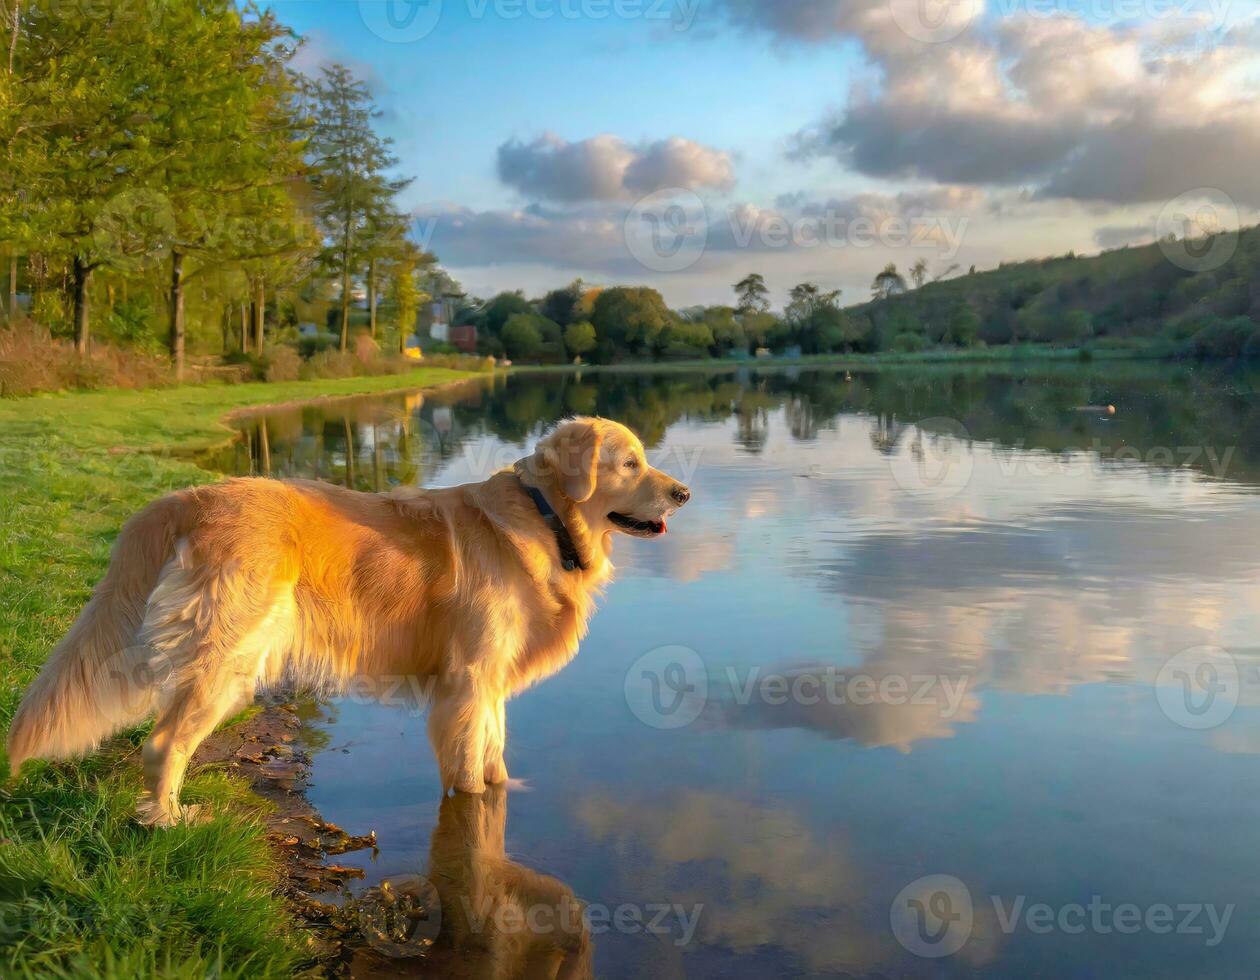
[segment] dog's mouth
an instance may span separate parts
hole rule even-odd
[[[665,518],[655,521],[648,521],[640,520],[615,512],[608,513],[608,519],[624,532],[636,536],[648,538],[664,534],[667,530]]]

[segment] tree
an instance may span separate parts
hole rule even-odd
[[[731,350],[747,348],[747,338],[744,327],[733,308],[722,306],[715,306],[707,309],[703,319],[713,338],[714,353],[720,356]]]
[[[579,357],[589,352],[595,348],[597,341],[597,336],[594,326],[585,320],[577,323],[572,323],[565,328],[564,337],[565,346],[571,356]]]
[[[365,223],[362,251],[366,262],[364,280],[367,297],[370,336],[376,338],[379,291],[384,266],[404,249],[406,244],[407,219],[394,208],[391,200],[382,199],[376,202],[376,207],[369,215]]]
[[[793,335],[805,353],[817,353],[828,349],[827,343],[841,343],[839,308],[840,290],[824,291],[814,283],[801,283],[791,289],[789,303],[784,312],[784,317],[791,329]],[[829,328],[825,339],[819,335],[825,325]]]
[[[737,310],[742,313],[763,313],[769,310],[769,291],[761,274],[751,273],[734,285],[737,298]]]
[[[21,0],[13,0],[12,12],[4,11],[8,16],[9,37],[6,80],[6,87],[12,88],[16,54],[21,25]],[[9,249],[7,318],[11,321],[16,320],[17,314],[18,274],[18,252],[16,248]],[[11,188],[4,209],[16,209],[16,188]],[[5,189],[0,186],[0,194]]]
[[[750,347],[758,348],[771,346],[774,340],[781,332],[781,324],[779,318],[768,312],[741,313],[740,322]]]
[[[532,313],[516,313],[509,318],[502,330],[502,340],[508,356],[514,359],[524,359],[536,356],[543,343],[543,330],[539,322],[542,318]]]
[[[664,357],[676,359],[701,357],[708,354],[714,343],[713,333],[705,321],[691,321],[674,317],[663,331],[659,346]]]
[[[94,273],[104,267],[116,276],[144,274],[151,260],[166,255],[171,352],[177,375],[183,365],[184,293],[192,259],[205,268],[249,254],[274,253],[277,215],[289,249],[302,238],[285,182],[297,173],[299,164],[285,62],[291,52],[280,40],[287,34],[270,15],[224,0],[182,0],[154,5],[134,0],[105,5],[30,3],[18,26],[26,40],[6,81],[22,98],[0,99],[0,127],[12,165],[0,179],[0,200],[23,198],[22,208],[5,208],[17,221],[0,219],[0,237],[11,243],[10,252],[36,253],[70,269],[76,348],[85,353],[90,345],[90,305]]]
[[[920,256],[912,265],[910,271],[910,277],[916,289],[921,288],[927,280],[928,268],[926,260]]]
[[[1076,343],[1083,343],[1094,336],[1094,328],[1093,319],[1090,313],[1084,310],[1073,310],[1064,317],[1064,325],[1062,333],[1066,340]]]
[[[500,337],[508,321],[516,314],[535,314],[534,306],[519,292],[500,292],[482,308],[477,318],[480,329],[490,337]]]
[[[874,279],[872,285],[873,298],[881,300],[906,292],[907,287],[904,279],[898,272],[895,263],[889,263]]]
[[[169,128],[155,143],[153,150],[169,160],[162,172],[162,191],[170,205],[169,350],[177,379],[183,375],[185,341],[184,294],[188,280],[198,273],[187,270],[187,259],[199,260],[202,272],[223,261],[263,260],[312,248],[314,243],[285,185],[302,169],[291,78],[285,67],[293,49],[280,42],[286,33],[269,13],[246,21],[233,4],[193,7],[180,49],[163,46],[152,53],[156,67],[149,81],[178,112],[173,112]],[[256,335],[260,346],[263,299],[256,295]],[[264,279],[254,277],[255,294],[262,292]]]
[[[658,291],[647,287],[617,287],[604,290],[596,299],[591,320],[599,339],[599,349],[603,359],[610,359],[618,352],[647,352],[655,348],[664,331],[674,318]]]
[[[405,240],[390,268],[390,297],[394,306],[399,354],[405,351],[407,338],[414,331],[419,309],[430,295],[417,286],[417,270],[422,260],[430,257],[411,242]]]
[[[964,303],[954,313],[949,324],[949,339],[958,346],[969,347],[975,344],[979,333],[980,319],[970,305]]]
[[[314,186],[317,192],[317,214],[325,235],[325,260],[339,272],[341,283],[340,347],[344,351],[349,347],[349,322],[353,278],[374,241],[374,222],[387,212],[392,197],[410,183],[410,179],[389,179],[385,172],[398,163],[390,148],[391,142],[374,134],[371,123],[380,114],[375,108],[368,88],[343,65],[335,64],[323,69],[322,77],[312,88],[314,120],[309,146]]]
[[[583,292],[583,284],[580,278],[562,288],[552,290],[545,295],[539,306],[539,313],[565,328],[579,321],[575,317]]]
[[[160,184],[170,161],[156,149],[180,121],[182,108],[161,83],[152,84],[152,57],[160,47],[175,53],[196,36],[196,23],[185,8],[174,5],[150,11],[140,0],[122,0],[108,8],[43,3],[26,6],[10,37],[24,36],[6,83],[8,92],[21,92],[21,99],[6,99],[0,112],[0,134],[7,146],[9,164],[0,175],[0,201],[23,200],[23,208],[0,208],[0,237],[15,251],[36,252],[70,266],[76,350],[86,354],[90,344],[90,289],[93,272],[102,266],[152,251],[169,230],[169,209],[162,207]]]

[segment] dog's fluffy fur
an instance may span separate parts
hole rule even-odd
[[[252,697],[259,686],[287,680],[334,689],[354,679],[417,679],[431,702],[428,727],[445,788],[474,793],[505,780],[505,699],[558,670],[575,654],[598,592],[611,578],[611,536],[620,529],[646,535],[663,532],[665,519],[690,495],[684,486],[647,464],[640,441],[627,428],[608,420],[581,418],[562,422],[540,442],[534,454],[481,483],[440,490],[402,489],[370,495],[316,482],[238,479],[170,494],[141,511],[121,530],[107,575],[27,693],[9,729],[8,752],[14,773],[28,757],[59,758],[86,753],[115,730],[157,716],[143,751],[145,789],[139,812],[146,822],[167,826],[190,814],[178,804],[189,756],[218,723]],[[564,570],[556,538],[521,484],[538,487],[567,527],[586,569]]]

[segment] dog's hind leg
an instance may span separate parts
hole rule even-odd
[[[189,761],[196,748],[242,700],[239,684],[222,683],[221,677],[197,678],[179,691],[159,716],[142,750],[145,789],[137,809],[139,821],[150,826],[165,827],[198,817],[198,807],[180,806],[180,793]]]
[[[169,592],[151,602],[143,635],[169,667],[154,728],[143,748],[144,788],[137,814],[142,823],[166,828],[196,815],[194,809],[180,806],[180,793],[188,764],[194,751],[221,721],[252,698],[271,654],[283,655],[293,642],[294,609],[291,590],[241,588],[239,582],[194,583],[189,573],[177,570]]]

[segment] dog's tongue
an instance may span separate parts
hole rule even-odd
[[[665,534],[667,531],[666,519],[663,516],[660,521],[660,534]]]

